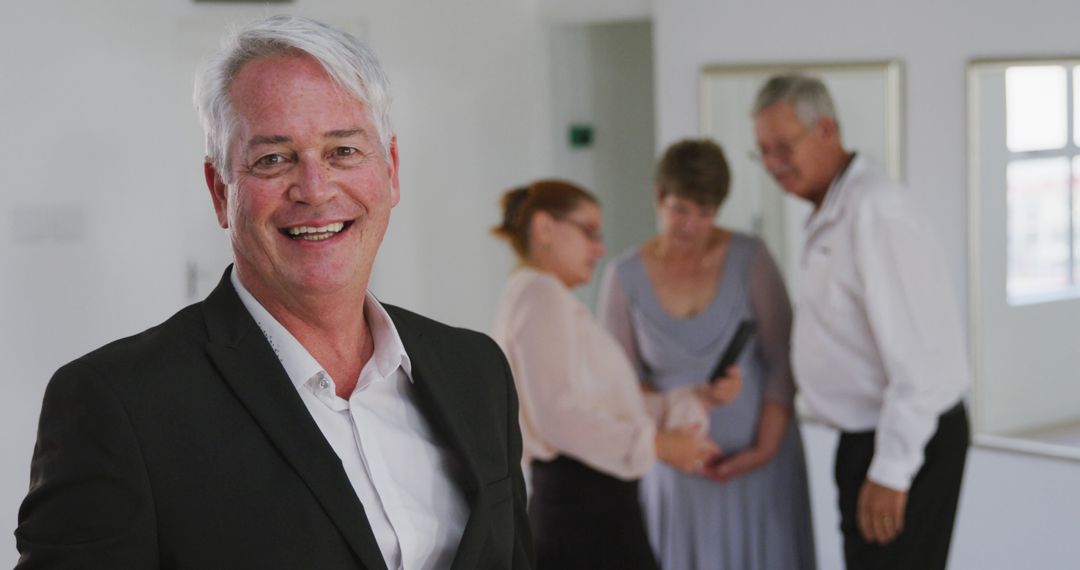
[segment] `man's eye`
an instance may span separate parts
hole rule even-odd
[[[294,161],[291,157],[280,153],[271,153],[258,158],[252,163],[246,166],[247,173],[256,176],[264,178],[276,176],[286,172]]]
[[[265,167],[270,167],[278,165],[283,163],[285,159],[282,155],[278,154],[270,154],[272,155],[267,155],[260,158],[256,161],[256,166]]]
[[[351,147],[336,147],[333,152],[335,157],[351,157],[357,155],[359,151],[355,148]]]

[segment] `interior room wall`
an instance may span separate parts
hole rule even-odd
[[[639,21],[648,19],[651,15],[653,0],[590,0],[586,2],[579,0],[540,0],[540,13],[547,20],[553,22],[564,22],[576,24],[591,23],[599,23],[604,24],[619,21],[634,20]]]
[[[652,201],[652,175],[656,156],[651,24],[645,20],[596,24],[553,24],[551,28],[551,52],[552,158],[551,175],[577,182],[595,194],[603,206],[605,244],[608,252],[595,273],[593,281],[578,291],[578,296],[591,305],[595,302],[599,278],[606,263],[654,234],[655,218]],[[571,124],[583,124],[592,127],[594,137],[591,145],[577,149],[570,145],[568,129]]]

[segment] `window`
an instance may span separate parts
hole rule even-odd
[[[976,443],[1014,450],[1080,459],[1080,384],[1077,380],[1080,358],[1076,343],[1080,311],[1080,100],[1080,58],[973,62],[968,66],[969,302],[971,361],[975,378],[972,397],[973,425]]]
[[[1076,85],[1080,78],[1080,62],[1069,63],[1009,65],[1005,70],[1006,147],[1007,293],[1010,305],[1022,304],[1080,294],[1080,150],[1080,123],[1076,120],[1080,109],[1080,98]]]

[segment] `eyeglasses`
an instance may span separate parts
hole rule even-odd
[[[578,221],[568,217],[555,218],[559,221],[567,223],[578,229],[587,240],[596,243],[603,243],[603,235],[601,230],[590,224]]]
[[[805,127],[802,132],[791,140],[777,144],[771,148],[761,147],[759,149],[749,151],[748,155],[751,160],[758,162],[762,162],[769,157],[773,156],[781,160],[789,160],[793,155],[795,147],[814,131],[813,127]]]

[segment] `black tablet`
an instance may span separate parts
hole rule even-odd
[[[756,331],[756,325],[754,321],[748,319],[740,322],[732,339],[727,346],[712,373],[710,377],[710,382],[725,375],[727,369],[734,365]]]

